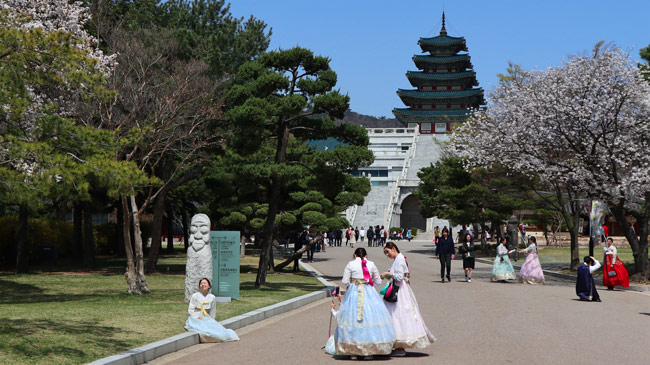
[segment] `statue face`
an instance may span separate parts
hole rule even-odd
[[[190,231],[189,242],[192,248],[196,251],[200,251],[205,245],[209,244],[210,222],[209,218],[204,214],[198,214],[192,217]]]

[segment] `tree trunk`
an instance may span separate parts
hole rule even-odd
[[[269,199],[269,203],[267,217],[263,230],[263,239],[255,285],[256,289],[265,284],[266,280],[267,268],[269,264],[269,256],[272,244],[273,236],[275,225],[275,218],[279,209],[280,201],[280,196],[283,182],[279,175],[275,175],[272,179],[271,191]],[[275,162],[277,164],[283,164],[285,161],[289,135],[289,130],[288,126],[284,126],[281,131],[278,140],[277,152]]]
[[[135,196],[131,195],[130,197],[132,221],[134,230],[135,246],[135,259],[136,283],[140,294],[145,293],[149,293],[149,290],[144,271],[144,260],[143,247],[142,234],[140,226],[140,217]]]
[[[115,251],[118,257],[125,257],[125,253],[124,234],[123,235],[124,229],[124,210],[121,201],[117,205],[117,225],[116,223],[117,234],[116,247]]]
[[[625,217],[625,212],[623,208],[623,203],[620,204],[611,208],[611,210],[616,220],[632,249],[637,272],[643,273],[644,277],[648,277],[650,269],[648,263],[648,241],[647,237],[648,233],[648,213],[636,217],[640,230],[640,239],[636,234]]]
[[[87,268],[96,268],[95,251],[95,247],[93,230],[92,215],[92,209],[90,203],[86,203],[83,210],[84,222],[84,256],[84,266]]]
[[[26,206],[20,205],[19,209],[18,230],[18,237],[17,258],[16,265],[17,273],[27,273],[29,270],[29,249],[27,240],[28,222],[28,210]]]
[[[481,238],[481,246],[484,253],[485,254],[487,255],[488,253],[488,248],[487,233],[486,224],[487,223],[483,222],[481,224],[482,229]]]
[[[571,244],[570,249],[571,253],[570,270],[576,271],[581,261],[579,257],[579,244],[578,239],[579,219],[579,212],[578,205],[577,201],[572,203],[573,209],[573,224],[569,228],[571,240]]]
[[[183,213],[182,216],[183,236],[184,248],[184,252],[186,253],[189,247],[189,229],[188,224],[187,217],[185,213]]]
[[[165,200],[165,195],[162,193],[155,199],[153,207],[154,212],[152,226],[151,246],[149,252],[145,268],[145,272],[148,274],[156,272],[157,262],[161,246],[162,246],[161,241],[162,225]]]
[[[127,198],[126,196],[121,196],[121,203],[123,207],[123,234],[125,246],[125,251],[127,262],[125,276],[128,294],[139,293],[136,277],[136,273],[133,250],[131,243],[131,222],[130,215],[126,213],[129,212],[129,208]]]
[[[317,241],[322,240],[322,234],[315,237],[301,248],[297,251],[290,257],[281,263],[275,266],[275,271],[279,271],[291,263],[314,245],[315,245]]]
[[[72,251],[72,257],[77,260],[81,259],[83,250],[82,246],[83,234],[83,209],[81,204],[77,203],[73,207],[73,228]]]
[[[173,253],[174,251],[174,247],[173,243],[174,241],[173,220],[173,212],[171,208],[167,208],[167,247],[166,252],[169,253]]]

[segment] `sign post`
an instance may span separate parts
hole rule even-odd
[[[212,251],[213,279],[212,293],[217,297],[222,299],[229,298],[239,299],[240,269],[240,232],[236,231],[210,231],[210,246]]]

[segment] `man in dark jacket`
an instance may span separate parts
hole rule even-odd
[[[374,230],[372,226],[371,225],[368,229],[367,234],[368,243],[368,247],[372,247],[373,246],[374,236]]]
[[[447,281],[451,281],[450,276],[451,264],[451,260],[455,259],[455,248],[453,240],[450,236],[446,226],[442,231],[442,236],[438,240],[436,247],[435,254],[437,259],[439,259],[441,266],[441,282],[445,283],[445,268]]]

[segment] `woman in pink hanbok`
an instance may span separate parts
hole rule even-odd
[[[384,302],[393,321],[395,329],[395,334],[396,338],[393,352],[390,356],[406,356],[405,348],[423,348],[427,347],[436,340],[427,327],[423,320],[416,300],[410,285],[410,275],[406,257],[402,255],[394,242],[387,242],[384,249],[384,254],[394,260],[390,270],[381,274],[382,279],[394,279],[395,283],[399,288],[397,295],[397,301],[393,303],[385,301]]]
[[[519,277],[520,282],[524,283],[533,284],[544,284],[544,276],[542,268],[539,259],[536,246],[536,238],[530,235],[529,239],[529,243],[528,247],[524,251],[520,251],[528,254],[526,259],[520,270]]]

